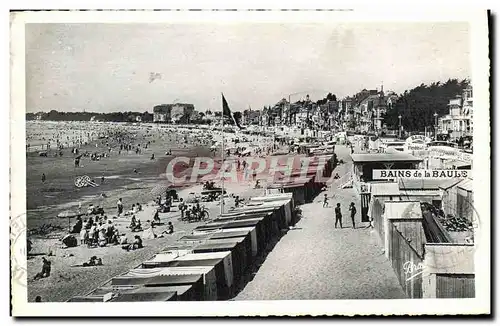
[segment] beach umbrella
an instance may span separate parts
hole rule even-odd
[[[58,214],[58,217],[61,218],[68,218],[68,229],[70,229],[70,221],[72,217],[76,217],[82,215],[84,215],[83,214],[77,211],[73,211],[67,210]]]
[[[67,210],[62,212],[57,215],[60,218],[67,218],[76,217],[82,215],[80,212],[76,211],[73,211]]]

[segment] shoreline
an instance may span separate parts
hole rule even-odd
[[[74,157],[66,147],[62,157],[40,157],[33,153],[27,153],[27,171],[26,180],[28,203],[27,208],[27,227],[29,231],[40,232],[44,226],[52,225],[45,234],[33,234],[28,236],[33,242],[33,250],[29,253],[27,262],[28,278],[28,301],[33,301],[38,294],[44,301],[61,302],[77,295],[82,295],[111,278],[130,269],[151,257],[163,248],[189,232],[202,222],[189,223],[178,220],[180,215],[175,206],[170,213],[159,214],[163,225],[150,229],[148,221],[152,219],[154,207],[152,203],[155,198],[151,191],[156,186],[166,181],[165,168],[169,161],[176,156],[196,157],[200,156],[213,157],[212,153],[206,144],[208,139],[201,139],[203,134],[216,134],[211,130],[172,132],[165,128],[157,128],[151,132],[146,128],[132,126],[131,133],[137,133],[133,143],[151,140],[150,147],[142,148],[142,153],[119,153],[113,148],[109,156],[98,161],[92,161],[86,158],[81,162],[82,168],[74,168]],[[59,239],[68,233],[68,227],[74,224],[76,219],[58,218],[57,214],[64,210],[74,210],[80,202],[83,212],[89,203],[103,207],[106,214],[120,232],[125,232],[129,241],[134,234],[128,228],[130,217],[113,218],[116,214],[116,201],[121,197],[125,205],[125,211],[129,210],[133,203],[142,203],[144,210],[136,214],[144,226],[143,236],[152,231],[156,234],[161,234],[166,228],[167,221],[171,221],[175,229],[175,234],[161,238],[143,239],[145,248],[132,252],[126,252],[119,246],[110,245],[105,247],[91,248],[80,246],[64,249]],[[103,185],[98,187],[76,188],[74,184],[74,178],[79,175],[88,175],[100,184],[100,177],[103,173],[105,177]],[[249,183],[226,184],[227,193],[244,194],[260,193],[260,189],[254,190]],[[180,197],[187,199],[193,193],[201,193],[202,187],[199,180],[176,189]],[[41,269],[41,257],[45,257],[52,262],[52,272],[50,277],[34,281],[33,277]],[[106,151],[106,140],[98,139],[81,148],[82,152],[86,150],[100,152]],[[86,261],[94,255],[102,258],[104,266],[85,268],[72,266]],[[204,202],[212,219],[220,212],[219,202]],[[224,208],[228,209],[234,199],[229,198]],[[43,172],[48,179],[43,183],[39,177]],[[172,149],[173,156],[165,156],[165,151]],[[155,160],[150,159],[151,153],[155,153]],[[101,193],[105,193],[107,197],[100,197]],[[138,168],[138,173],[133,172],[134,168]],[[80,235],[74,234],[78,241]]]

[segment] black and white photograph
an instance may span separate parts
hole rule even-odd
[[[17,316],[180,316],[335,315],[490,314],[490,125],[488,37],[487,11],[467,10],[428,14],[409,11],[390,15],[382,11],[345,12],[248,11],[246,16],[232,11],[152,12],[11,12],[11,172],[10,223],[12,315]],[[198,306],[200,301],[212,301],[213,306]]]

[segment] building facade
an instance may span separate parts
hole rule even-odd
[[[449,114],[446,115],[439,118],[438,123],[438,132],[441,134],[445,134],[449,135],[451,139],[456,139],[467,136],[472,136],[473,130],[473,100],[472,87],[470,86],[464,90],[462,94],[453,99],[450,99],[448,106],[449,108]]]
[[[189,122],[191,114],[194,112],[195,108],[193,104],[177,103],[173,104],[164,104],[158,105],[153,108],[153,122],[158,123],[182,123]]]
[[[398,98],[396,94],[390,91],[384,94],[383,85],[380,90],[368,90],[364,89],[353,96],[344,98],[340,101],[337,121],[339,121],[339,125],[346,129],[356,132],[369,133],[380,133],[385,130],[384,120],[384,116],[388,110],[394,106]]]

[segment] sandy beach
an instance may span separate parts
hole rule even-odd
[[[80,162],[80,167],[75,167],[72,147],[62,149],[63,155],[59,157],[57,148],[49,150],[48,157],[39,156],[40,151],[27,151],[27,221],[29,237],[34,246],[28,257],[28,295],[30,302],[40,295],[44,301],[65,301],[76,295],[84,295],[99,285],[150,258],[164,247],[186,234],[202,222],[189,223],[180,220],[180,212],[175,206],[170,213],[159,214],[162,224],[152,230],[159,236],[166,228],[167,221],[173,223],[175,231],[173,235],[148,239],[150,223],[155,210],[153,188],[168,184],[165,171],[169,161],[178,156],[192,157],[220,155],[210,150],[210,145],[216,142],[199,133],[187,131],[175,133],[170,129],[147,125],[140,126],[119,124],[111,126],[94,126],[95,139],[89,139],[79,147],[80,153],[88,151],[108,154],[96,162],[84,156]],[[92,248],[83,245],[65,249],[60,240],[74,223],[75,219],[57,218],[60,211],[86,209],[90,203],[104,208],[105,213],[119,231],[126,234],[129,240],[137,233],[144,239],[144,249],[127,252],[118,245]],[[145,232],[132,233],[128,228],[130,216],[116,218],[116,203],[120,197],[127,211],[132,204],[140,203],[144,209],[135,215],[144,225]],[[261,190],[254,189],[247,184],[233,183],[226,185],[227,192],[245,197],[259,195]],[[193,183],[177,189],[180,198],[187,198],[201,192],[203,186],[199,183]],[[52,272],[50,277],[34,281],[33,277],[41,270],[43,256],[49,259],[52,265]],[[75,178],[87,174],[98,186],[77,188],[74,183]],[[119,139],[141,146],[141,152],[119,150]],[[93,255],[102,259],[104,266],[82,267],[73,267],[89,260]],[[204,203],[212,218],[220,212],[220,202]],[[44,126],[39,124],[27,124],[27,133],[41,137],[36,129]],[[225,210],[234,205],[234,199],[227,198]],[[70,130],[78,130],[77,126],[72,125]],[[87,127],[78,122],[80,129]],[[53,138],[61,137],[58,131]],[[41,178],[43,173],[46,178],[43,183]],[[170,149],[173,155],[165,155]],[[116,135],[106,137],[105,133]],[[156,159],[150,159],[153,153]],[[204,130],[203,135],[210,133]]]

